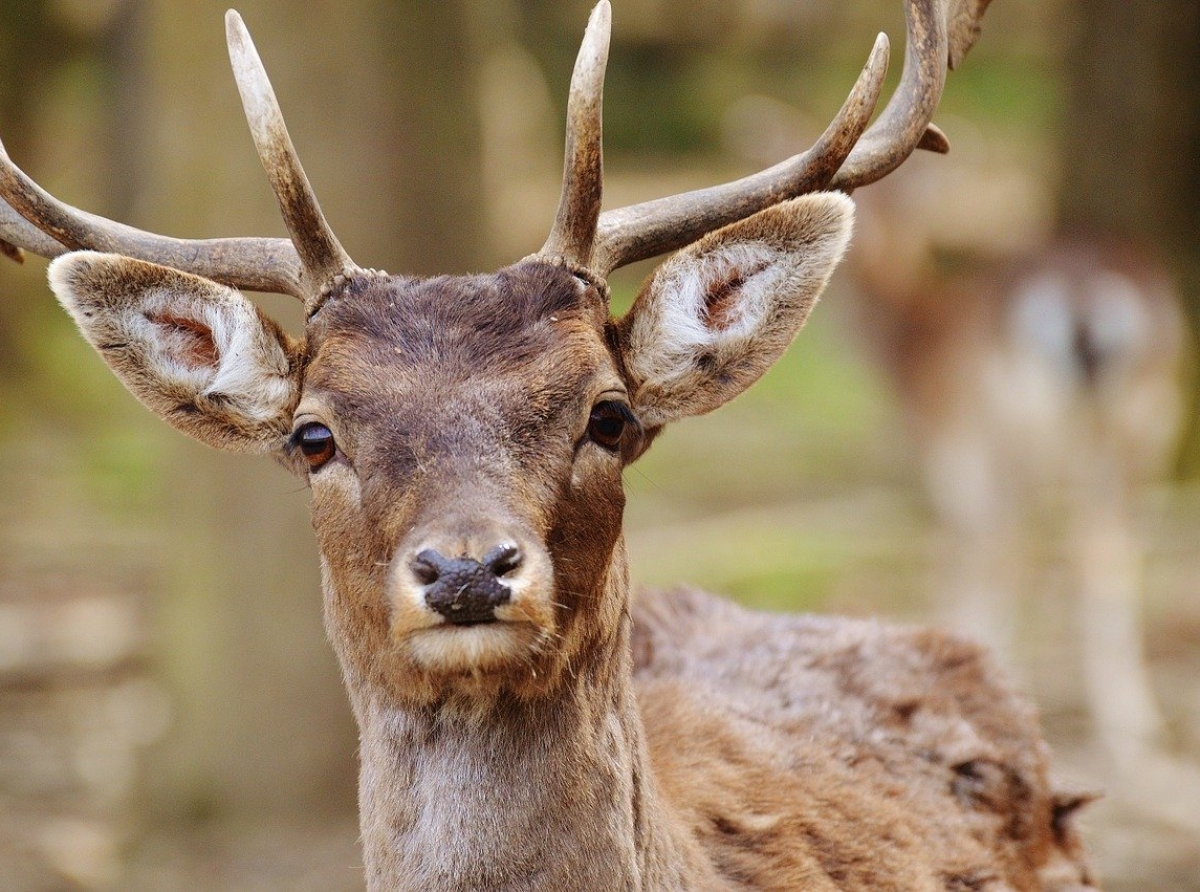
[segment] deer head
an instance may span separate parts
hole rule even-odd
[[[273,454],[309,484],[326,585],[327,622],[352,690],[417,705],[504,691],[529,699],[555,687],[566,671],[584,669],[619,636],[626,608],[621,538],[622,472],[668,422],[713,410],[748,387],[778,358],[799,330],[849,242],[853,205],[843,193],[887,174],[917,147],[945,150],[944,138],[928,123],[941,93],[948,55],[947,10],[936,0],[908,0],[909,53],[900,87],[874,127],[866,129],[884,78],[889,46],[881,34],[854,89],[827,131],[810,150],[768,170],[727,185],[602,213],[601,92],[609,39],[609,4],[602,0],[593,12],[572,80],[563,193],[551,235],[539,252],[491,275],[420,279],[359,268],[328,227],[297,157],[258,55],[237,13],[227,15],[229,49],[250,127],[292,238],[183,241],[141,232],[71,208],[41,190],[0,151],[0,193],[15,212],[0,219],[0,238],[51,257],[50,284],[85,336],[128,388],[167,423],[218,449]],[[655,271],[626,317],[610,319],[606,277],[620,265],[682,248]],[[262,314],[237,288],[289,293],[305,301],[306,331],[295,340]]]

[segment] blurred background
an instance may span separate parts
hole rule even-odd
[[[718,414],[673,428],[627,475],[634,578],[653,585],[688,580],[768,609],[814,610],[948,624],[988,641],[1040,706],[1063,785],[1107,794],[1086,812],[1087,838],[1109,890],[1200,890],[1200,399],[1193,358],[1200,313],[1200,5],[1193,0],[998,0],[985,17],[983,39],[951,77],[937,119],[953,143],[949,157],[916,157],[881,184],[861,190],[857,242],[800,341],[758,386]],[[321,624],[318,574],[303,485],[267,461],[217,455],[169,430],[131,399],[77,335],[45,286],[43,260],[0,267],[0,883],[6,890],[333,890],[361,888],[354,799],[356,736]],[[425,273],[481,270],[518,259],[543,243],[558,195],[566,85],[590,4],[563,0],[244,0],[239,7],[257,42],[324,210],[352,257],[394,271]],[[192,237],[283,233],[227,68],[220,4],[206,0],[0,0],[0,134],[15,162],[66,201],[146,229]],[[904,26],[900,0],[617,0],[605,106],[608,207],[738,177],[805,148],[838,108],[879,29],[890,33],[897,70]],[[614,277],[614,310],[628,305],[647,266]],[[264,295],[261,305],[295,331],[301,314],[289,299]]]

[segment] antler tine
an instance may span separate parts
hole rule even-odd
[[[177,239],[147,232],[77,209],[53,197],[19,169],[0,146],[0,239],[15,247],[49,259],[71,250],[86,249],[116,253],[202,275],[236,288],[302,296],[299,259],[291,243],[284,239],[234,238],[201,240]]]
[[[259,156],[276,196],[287,229],[301,261],[307,311],[310,316],[319,305],[322,290],[336,276],[357,268],[337,239],[326,220],[301,164],[285,125],[281,111],[263,65],[247,29],[237,11],[229,10],[226,15],[227,42],[233,70],[247,119]]]
[[[0,252],[10,259],[19,264],[23,264],[25,255],[23,249],[16,245],[4,239],[0,239]]]
[[[849,155],[867,126],[880,95],[889,60],[889,43],[886,35],[880,34],[856,83],[837,115],[814,145],[805,152],[765,170],[730,183],[607,211],[601,215],[591,269],[603,277],[618,267],[680,248],[710,231],[749,216],[758,211],[792,197],[825,188]]]
[[[930,127],[930,122],[940,100],[947,75],[948,54],[945,0],[909,0],[905,7],[907,38],[904,67],[899,85],[879,118],[863,136],[831,184],[832,188],[848,191],[874,182],[896,169],[918,147],[943,152],[948,150],[948,143],[941,131]]]
[[[566,145],[562,193],[551,233],[539,252],[540,256],[559,257],[586,267],[589,263],[600,214],[603,187],[602,108],[604,78],[610,42],[611,10],[609,0],[601,0],[593,9],[573,71],[568,107]]]

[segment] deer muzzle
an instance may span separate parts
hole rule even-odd
[[[558,625],[554,608],[554,574],[550,556],[543,544],[520,523],[489,519],[464,519],[443,515],[433,524],[413,530],[396,551],[390,565],[389,596],[393,640],[402,644],[418,662],[435,671],[459,672],[486,670],[528,659],[530,648],[554,635]]]
[[[424,597],[426,605],[450,623],[457,625],[471,625],[494,621],[496,608],[510,601],[511,591],[506,578],[520,570],[523,555],[516,545],[506,544],[493,547],[480,562],[470,557],[447,558],[434,549],[424,549],[417,554],[409,566],[413,574],[425,586]]]

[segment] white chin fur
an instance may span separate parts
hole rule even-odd
[[[528,663],[540,636],[534,626],[526,622],[498,622],[461,626],[444,623],[415,632],[408,637],[405,643],[413,660],[426,671],[438,674],[459,675],[493,671]]]

